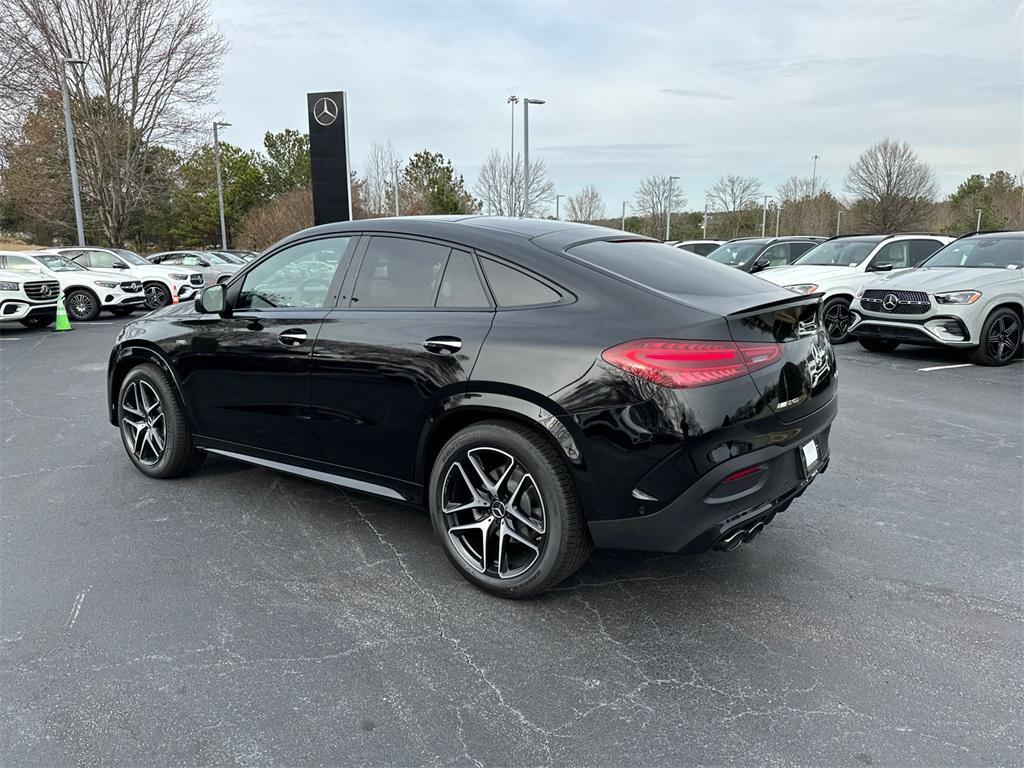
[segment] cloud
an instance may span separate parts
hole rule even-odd
[[[735,96],[715,91],[699,89],[669,88],[659,89],[659,93],[670,94],[685,98],[707,99],[718,100],[735,100]]]

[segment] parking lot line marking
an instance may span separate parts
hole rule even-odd
[[[918,371],[927,372],[940,370],[951,369],[966,367],[973,367],[974,363],[963,363],[959,364],[954,364],[919,368]]]
[[[0,340],[8,341],[19,340],[22,338],[20,337],[9,337],[3,336],[5,337],[0,337]]]
[[[72,629],[78,616],[87,593],[91,588],[92,585],[90,585],[78,595],[72,609],[68,626],[68,630]]]

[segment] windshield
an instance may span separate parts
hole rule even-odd
[[[955,241],[938,251],[921,266],[929,267],[998,268],[1007,268],[1024,269],[1024,238],[981,237]]]
[[[743,266],[760,252],[765,245],[761,242],[738,242],[724,244],[710,253],[706,258],[719,263],[734,266]]]
[[[57,254],[41,254],[33,257],[51,271],[59,272],[87,271],[85,268]]]
[[[793,263],[794,266],[840,266],[855,267],[865,260],[877,245],[879,241],[849,240],[833,240],[821,244],[813,248]]]
[[[228,253],[216,251],[207,251],[202,254],[212,263],[234,264],[238,264],[242,263],[240,259]]]
[[[137,254],[127,249],[113,248],[112,250],[131,264],[139,266],[149,266],[152,264]]]

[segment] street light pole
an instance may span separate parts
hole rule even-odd
[[[674,193],[674,180],[677,180],[681,177],[675,176],[669,176],[669,184],[667,206],[666,219],[665,236],[664,240],[668,241],[670,237],[670,225],[671,215]]]
[[[982,209],[980,208],[976,209],[977,214],[976,227],[976,232],[980,232],[981,224],[982,213]]]
[[[546,101],[538,99],[523,98],[524,110],[524,173],[523,192],[524,196],[522,217],[528,216],[529,210],[529,179],[530,175],[529,156],[529,127],[528,116],[530,104],[542,105]]]
[[[836,236],[839,236],[840,232],[841,222],[842,216],[844,212],[843,209],[839,208],[837,213],[837,217]]]
[[[560,199],[567,196],[563,194],[556,194],[556,219],[560,219]]]
[[[703,239],[707,239],[708,212],[708,204],[709,203],[705,202],[704,214],[703,225],[703,231],[702,235]]]
[[[76,222],[77,237],[79,246],[85,246],[84,224],[82,212],[77,167],[76,152],[70,108],[70,102],[66,74],[67,65],[85,65],[87,61],[80,59],[65,59],[62,63],[60,73],[60,81],[65,128],[68,151],[71,181]]]
[[[764,198],[761,234],[761,238],[765,236],[766,229],[767,211],[767,207],[768,201],[770,196],[766,195],[765,194]]]
[[[816,193],[816,169],[817,161],[821,158],[816,154],[812,156],[813,163],[812,178],[812,193],[811,198],[815,197]]]
[[[394,209],[396,218],[399,216],[399,200],[398,177],[398,165],[397,161],[393,168]]]
[[[626,228],[626,213],[627,201],[623,201],[622,206],[622,221],[621,228],[624,232]]]
[[[776,201],[776,218],[775,237],[779,237],[780,225],[781,205],[781,201]]]
[[[213,125],[214,146],[217,190],[221,233],[221,238],[222,248],[226,250],[228,246],[227,241],[224,205],[221,171],[219,137],[218,128],[229,127],[230,123],[215,121]]]

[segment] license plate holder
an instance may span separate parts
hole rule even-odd
[[[820,457],[816,439],[812,439],[798,448],[800,455],[805,477],[810,478],[816,474],[820,465]]]

